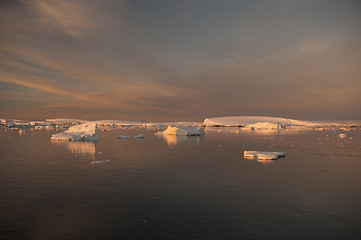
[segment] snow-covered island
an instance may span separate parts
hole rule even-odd
[[[78,125],[71,126],[69,129],[64,132],[55,134],[52,135],[51,140],[69,141],[80,140],[98,140],[99,138],[96,132],[97,126],[96,128],[97,123],[95,122],[85,122],[85,123]]]

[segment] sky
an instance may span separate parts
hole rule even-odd
[[[70,1],[44,0],[1,0],[0,5],[0,118],[11,118],[35,120],[63,117],[94,120],[109,119],[147,121],[201,121],[205,118],[224,116],[269,116],[291,118],[303,120],[352,120],[361,119],[361,0],[304,0],[300,1],[238,0],[160,0],[74,0]]]

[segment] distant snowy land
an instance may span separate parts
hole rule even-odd
[[[203,126],[206,127],[215,127],[219,126],[224,127],[243,127],[266,128],[270,128],[292,126],[361,126],[361,120],[324,121],[306,121],[276,117],[258,116],[229,116],[225,117],[206,118],[203,122],[141,122],[133,121],[111,120],[101,120],[91,121],[79,119],[63,118],[47,119],[43,121],[32,121],[12,119],[0,119],[0,124],[5,125],[10,128],[24,127],[57,127],[70,126],[90,122],[94,123],[99,126],[106,126],[119,127],[130,126],[153,127],[181,126],[184,127],[192,126],[199,127]]]
[[[31,128],[36,129],[58,129],[63,131],[52,135],[51,140],[64,141],[91,140],[98,140],[97,129],[101,127],[101,131],[106,131],[112,128],[144,128],[148,130],[152,130],[159,131],[155,134],[162,135],[197,136],[205,134],[204,127],[241,127],[253,131],[261,132],[265,134],[271,132],[290,127],[299,127],[314,128],[317,130],[322,130],[322,127],[335,126],[340,128],[361,127],[361,121],[303,121],[299,120],[275,117],[247,116],[235,116],[231,117],[225,117],[207,118],[203,122],[142,122],[114,120],[104,120],[90,121],[78,119],[63,118],[51,119],[47,119],[43,121],[29,121],[10,119],[0,119],[0,124],[5,125],[7,129],[18,129],[22,134],[25,129]],[[118,139],[145,138],[142,134],[134,137],[119,135]]]

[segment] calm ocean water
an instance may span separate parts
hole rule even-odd
[[[148,131],[144,129],[99,131],[100,140],[96,142],[51,142],[50,137],[56,130],[26,130],[21,134],[16,130],[7,131],[0,127],[0,239],[240,239],[361,239],[361,128],[352,128],[348,131],[337,128],[328,128],[321,131],[297,128],[260,133],[238,128],[209,128],[206,135],[201,137],[160,137],[154,135],[155,131]],[[260,162],[243,158],[243,150],[280,151],[287,153],[286,157],[273,161]],[[145,133],[145,139],[117,140],[117,134],[134,135]],[[103,164],[91,164],[92,161],[111,160]],[[340,139],[339,133],[345,133],[347,137]]]

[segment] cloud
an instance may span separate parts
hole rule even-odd
[[[25,80],[19,79],[19,74],[15,76],[12,76],[8,74],[7,74],[0,76],[0,81],[19,85],[34,89],[40,90],[45,92],[74,98],[79,100],[86,101],[102,103],[109,104],[113,104],[113,103],[103,98],[97,97],[90,94],[85,94],[80,92],[74,91],[59,87],[51,86],[47,83],[45,83],[39,78],[26,76],[27,80]]]
[[[328,5],[327,12],[322,3],[308,4],[283,4],[263,2],[237,2],[208,5],[204,1],[186,2],[180,4],[155,2],[149,3],[129,1],[74,1],[37,0],[33,1],[20,1],[4,4],[0,9],[0,69],[2,73],[0,82],[20,86],[16,91],[28,93],[33,89],[39,96],[32,104],[38,106],[36,113],[54,108],[65,114],[67,107],[72,114],[85,113],[89,116],[126,116],[145,119],[166,118],[193,120],[201,120],[204,116],[280,114],[285,117],[296,115],[306,118],[314,118],[316,109],[326,109],[330,113],[347,112],[353,114],[350,104],[357,104],[360,100],[352,89],[360,89],[359,77],[361,73],[358,64],[361,60],[361,35],[355,24],[359,18],[354,10],[342,3]],[[19,102],[7,101],[14,107],[19,107]],[[314,113],[308,114],[307,108],[313,109]],[[335,109],[328,108],[329,104],[335,105]],[[343,89],[341,94],[333,89]]]

